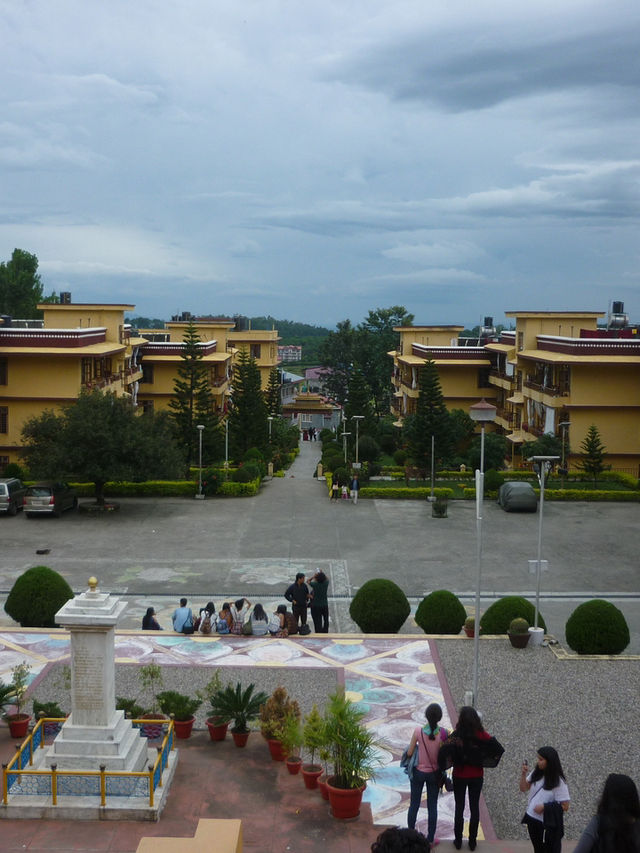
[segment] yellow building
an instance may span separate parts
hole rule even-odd
[[[484,397],[490,402],[494,402],[497,391],[488,381],[494,358],[483,346],[465,346],[459,336],[463,326],[409,326],[393,328],[400,336],[398,349],[389,353],[393,360],[392,382],[394,389],[392,412],[396,417],[396,424],[401,427],[404,417],[414,413],[419,392],[419,370],[430,358],[437,367],[444,400],[448,409],[462,409],[467,412],[472,405]]]
[[[277,330],[262,330],[242,329],[237,327],[229,333],[229,340],[237,350],[246,352],[254,359],[259,369],[261,378],[261,386],[263,390],[267,389],[271,370],[278,365],[278,342],[280,338]]]
[[[21,432],[26,421],[48,409],[55,411],[76,399],[82,389],[100,388],[120,396],[129,395],[135,403],[142,372],[140,365],[140,347],[145,341],[132,335],[131,329],[124,321],[125,312],[132,309],[134,305],[92,304],[40,304],[38,308],[44,311],[44,321],[26,324],[22,321],[10,322],[0,327],[0,470],[9,462],[20,462]]]
[[[603,312],[576,311],[572,312],[508,311],[505,316],[515,318],[515,331],[501,333],[499,342],[486,344],[486,349],[497,358],[489,380],[496,390],[497,421],[512,445],[512,461],[518,464],[522,444],[550,432],[565,440],[571,449],[566,462],[575,463],[590,425],[596,424],[607,453],[607,462],[615,469],[638,475],[640,460],[640,342],[632,329],[598,329],[597,321],[605,316]]]

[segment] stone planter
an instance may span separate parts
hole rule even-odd
[[[530,644],[533,646],[540,646],[544,639],[544,629],[540,627],[537,628],[531,627],[529,628]]]

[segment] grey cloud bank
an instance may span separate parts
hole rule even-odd
[[[237,3],[188,0],[178,8],[145,0],[135,4],[33,0],[29,3],[0,3],[0,35],[3,42],[0,141],[0,257],[7,259],[15,246],[37,253],[46,290],[72,290],[74,300],[135,302],[137,313],[166,317],[177,311],[266,314],[332,326],[346,316],[357,322],[372,308],[401,303],[421,322],[477,324],[485,313],[500,321],[504,310],[582,308],[606,310],[610,299],[622,299],[633,319],[640,320],[639,215],[640,6],[624,2],[535,2],[524,8],[505,2],[357,1]]]

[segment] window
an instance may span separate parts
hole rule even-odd
[[[0,406],[0,433],[4,434],[8,433],[8,406]]]
[[[0,358],[0,385],[8,385],[8,358]]]
[[[88,384],[92,378],[92,360],[88,358],[83,358],[81,363],[82,381],[84,385]]]
[[[261,344],[250,344],[250,357],[254,359],[260,359],[261,355]]]
[[[520,331],[518,332],[517,333],[517,350],[521,352],[524,348],[524,333]]]
[[[141,403],[143,414],[153,414],[154,410],[154,400],[142,400]]]
[[[150,384],[154,384],[154,365],[150,364],[146,364],[142,363],[142,369],[143,375],[141,381],[143,383]]]

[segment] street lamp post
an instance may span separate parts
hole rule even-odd
[[[225,419],[225,460],[224,464],[225,470],[228,470],[229,464],[229,460],[228,462],[229,456],[229,441],[228,443],[229,435],[229,419],[228,415]]]
[[[343,448],[345,466],[347,463],[347,444],[346,439],[351,433],[343,430],[342,436],[343,442]]]
[[[274,417],[270,415],[267,419],[268,421],[268,435],[269,443],[271,443],[272,437],[272,423],[274,419]]]
[[[540,494],[539,517],[537,551],[536,576],[536,593],[535,606],[534,629],[538,629],[539,613],[539,605],[541,578],[541,562],[542,540],[544,501],[545,482],[546,476],[553,463],[561,458],[557,456],[533,456],[528,460],[533,463],[533,468],[537,475],[540,487]]]
[[[480,603],[482,558],[482,511],[484,491],[484,458],[485,424],[494,421],[498,409],[484,399],[470,407],[469,412],[471,419],[481,424],[481,446],[480,469],[475,471],[476,503],[476,519],[477,547],[476,551],[477,567],[475,605],[474,655],[472,697],[471,705],[477,709],[479,672]]]
[[[195,496],[196,499],[204,499],[204,495],[202,491],[202,448],[204,425],[198,423],[197,428],[199,436],[199,475],[198,492]]]
[[[566,440],[567,434],[567,429],[570,425],[571,421],[565,421],[558,424],[562,431],[562,453],[561,460],[562,488],[564,488],[564,478],[567,472],[566,464],[565,451]]]
[[[359,467],[359,421],[365,418],[361,415],[354,415],[350,418],[355,421],[356,425],[356,434],[355,457],[356,467]]]

